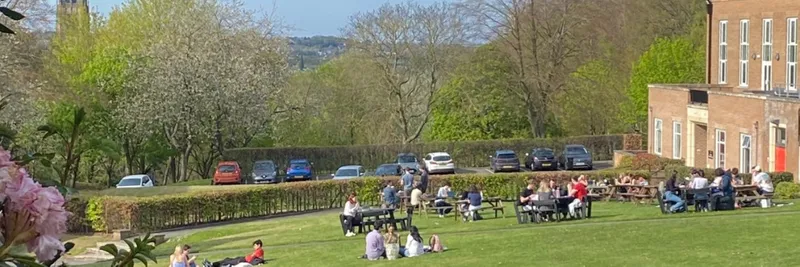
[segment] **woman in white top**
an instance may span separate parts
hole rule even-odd
[[[357,199],[356,193],[354,192],[349,195],[348,199],[344,206],[344,210],[342,215],[344,216],[344,221],[347,231],[348,232],[344,235],[348,237],[355,236],[355,234],[353,231],[353,226],[361,223],[358,215],[361,211],[361,208]]]
[[[452,209],[447,207],[453,206],[445,201],[450,195],[450,187],[449,182],[445,182],[443,186],[439,188],[436,197],[434,204],[437,208],[437,212],[440,218],[448,214]]]
[[[422,237],[420,235],[416,226],[410,226],[409,233],[405,247],[400,249],[403,256],[408,257],[413,257],[418,256],[424,254],[424,246]]]
[[[705,188],[709,186],[707,178],[700,176],[698,176],[700,175],[696,173],[692,175],[694,176],[690,182],[689,187],[693,189],[701,189]]]

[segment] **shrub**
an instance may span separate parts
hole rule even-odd
[[[665,168],[665,175],[667,179],[672,175],[673,170],[677,172],[679,178],[689,177],[692,167],[685,166],[679,165],[670,165]],[[768,173],[774,185],[783,182],[794,182],[793,174],[789,172],[772,172]],[[740,173],[739,176],[743,181],[744,184],[750,184],[751,182],[752,175],[748,173]],[[706,178],[711,179],[715,179],[714,173],[715,169],[711,168],[703,168],[704,173]]]
[[[775,191],[775,197],[779,199],[792,199],[800,197],[800,185],[792,182],[781,182],[776,185]]]
[[[604,135],[600,136],[582,136],[563,138],[497,140],[446,142],[434,142],[407,144],[370,145],[352,146],[326,147],[257,148],[246,148],[226,150],[223,155],[224,159],[238,162],[246,174],[251,172],[253,162],[257,160],[273,160],[279,166],[287,166],[290,159],[305,158],[314,163],[315,171],[332,171],[345,164],[360,164],[370,169],[382,164],[394,161],[397,154],[407,152],[414,153],[419,157],[423,157],[427,153],[439,151],[444,151],[450,153],[457,165],[475,167],[490,165],[488,157],[497,149],[511,149],[517,152],[521,158],[531,149],[537,147],[549,147],[557,151],[567,144],[582,144],[591,152],[595,160],[610,160],[613,156],[613,151],[625,148],[626,140],[633,146],[637,141],[631,139],[639,138],[639,144],[642,138],[637,135]]]
[[[89,208],[83,213],[96,231],[110,231],[118,229],[130,229],[136,231],[151,231],[237,219],[342,207],[348,192],[357,192],[363,205],[376,206],[380,205],[379,191],[386,182],[399,186],[399,177],[384,178],[368,177],[363,179],[312,181],[271,185],[236,187],[230,190],[198,192],[152,197],[94,197],[87,200]],[[445,182],[449,182],[455,191],[463,191],[473,184],[479,186],[487,196],[497,196],[507,199],[515,199],[528,180],[533,179],[536,183],[553,179],[563,184],[573,177],[584,174],[590,179],[600,180],[608,178],[614,178],[621,172],[614,170],[586,172],[513,173],[505,174],[486,174],[434,176],[430,179],[429,189],[432,193]],[[648,172],[632,172],[646,178],[650,177]],[[75,215],[82,214],[75,210],[71,210]]]

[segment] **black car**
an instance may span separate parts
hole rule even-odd
[[[253,167],[252,178],[254,183],[276,183],[280,182],[278,177],[277,168],[274,162],[270,160],[262,160],[254,162]]]
[[[514,151],[508,150],[497,150],[494,155],[489,157],[491,161],[490,165],[493,171],[497,172],[502,171],[520,171],[520,163],[519,159]]]
[[[526,154],[526,161],[525,163],[526,167],[533,171],[540,170],[558,170],[558,163],[553,149],[547,148],[534,148],[531,152]]]
[[[559,156],[559,164],[566,170],[576,169],[578,168],[593,169],[592,157],[588,150],[582,145],[566,145],[564,149]]]
[[[384,176],[401,176],[402,174],[402,169],[400,165],[398,164],[381,164],[376,170],[375,175],[383,177]]]

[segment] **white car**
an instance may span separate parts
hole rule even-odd
[[[349,179],[357,178],[365,176],[364,175],[364,171],[362,166],[356,165],[349,165],[347,166],[343,166],[338,169],[335,174],[332,175],[334,180]]]
[[[136,188],[153,187],[154,185],[153,179],[152,179],[147,175],[130,175],[122,178],[115,188]]]
[[[426,166],[424,166],[428,173],[432,174],[437,173],[455,173],[455,164],[449,154],[445,152],[436,152],[427,154],[423,160]]]

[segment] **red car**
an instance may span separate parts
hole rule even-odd
[[[241,175],[241,168],[237,162],[229,161],[222,161],[224,162],[219,162],[214,175],[212,183],[213,185],[228,184],[238,184],[242,182]]]

